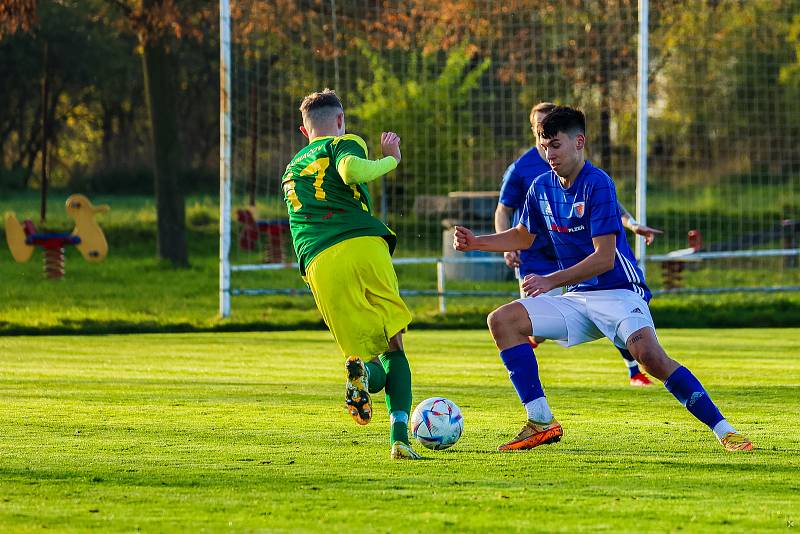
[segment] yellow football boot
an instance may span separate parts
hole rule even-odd
[[[391,453],[391,458],[397,460],[418,460],[422,459],[422,456],[415,452],[411,447],[411,446],[401,441],[395,441],[392,446]]]

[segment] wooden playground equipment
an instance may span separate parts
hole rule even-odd
[[[287,263],[290,256],[286,251],[291,243],[288,220],[258,220],[253,208],[237,209],[237,219],[239,226],[238,244],[241,250],[248,251],[256,251],[259,247],[263,247],[262,263]]]
[[[691,258],[691,255],[702,250],[703,246],[702,233],[698,230],[689,230],[688,236],[689,247],[668,254],[676,258],[661,262],[664,290],[680,289],[683,285],[683,272],[689,261],[700,261]]]
[[[30,260],[36,246],[42,247],[44,256],[44,273],[47,278],[59,279],[65,276],[65,246],[74,245],[87,262],[101,262],[108,254],[108,245],[102,230],[95,220],[97,213],[107,213],[111,208],[107,205],[94,206],[85,195],[75,194],[66,199],[66,213],[76,223],[72,233],[39,233],[31,220],[26,220],[20,223],[13,212],[5,213],[5,230],[7,243],[15,261],[22,263]]]
[[[687,235],[689,247],[669,252],[661,264],[664,289],[668,290],[681,289],[683,285],[683,274],[686,269],[700,264],[704,258],[715,255],[719,257],[727,253],[734,254],[740,250],[755,250],[759,247],[771,243],[780,242],[785,250],[797,249],[800,242],[800,221],[788,218],[780,221],[767,230],[744,234],[731,241],[708,244],[704,244],[701,231],[697,229],[690,230]],[[797,268],[799,263],[797,255],[785,255],[784,260],[784,268]]]

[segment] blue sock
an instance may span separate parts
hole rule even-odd
[[[639,370],[638,364],[635,359],[629,351],[625,349],[621,349],[617,347],[629,370],[629,376],[632,377],[640,373],[640,368]]]
[[[508,371],[510,379],[516,390],[520,399],[523,404],[545,396],[539,377],[538,365],[532,348],[528,342],[501,351],[500,355],[504,364]]]
[[[670,375],[664,383],[667,390],[674,395],[677,400],[687,408],[689,412],[706,425],[713,429],[717,423],[724,419],[720,412],[696,377],[686,368],[681,366]]]

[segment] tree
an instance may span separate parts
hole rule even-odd
[[[0,93],[4,94],[6,105],[0,107],[0,169],[7,179],[10,175],[14,183],[4,182],[5,187],[28,187],[37,185],[33,167],[42,164],[43,124],[49,125],[47,133],[52,173],[57,185],[63,187],[71,181],[73,173],[85,173],[95,160],[94,131],[102,113],[98,102],[130,100],[136,85],[130,83],[128,70],[133,62],[133,43],[120,38],[113,30],[92,20],[90,7],[82,3],[56,2],[39,2],[35,20],[26,26],[27,31],[7,32],[0,42],[0,54],[5,61],[0,62]],[[41,98],[40,86],[44,72],[47,80],[47,99]]]
[[[404,144],[409,147],[406,155],[409,163],[400,169],[406,194],[447,194],[445,177],[454,176],[461,178],[467,188],[471,186],[468,179],[469,157],[466,149],[476,126],[473,116],[467,106],[471,94],[478,86],[478,81],[490,67],[489,58],[473,64],[473,53],[468,52],[466,44],[453,48],[447,53],[443,68],[438,66],[437,53],[427,54],[420,50],[408,54],[409,62],[395,72],[384,64],[380,55],[365,44],[362,51],[369,63],[373,77],[359,81],[357,91],[353,98],[357,104],[348,108],[356,126],[361,127],[373,142],[380,140],[381,129],[402,132]],[[401,212],[407,211],[410,206],[402,206]]]
[[[777,177],[788,179],[797,171],[797,160],[783,155],[793,153],[798,130],[792,115],[797,103],[790,84],[791,62],[791,20],[786,14],[796,13],[800,5],[797,0],[756,0],[749,2],[725,1],[710,3],[700,0],[682,4],[686,9],[663,11],[658,31],[653,34],[653,56],[662,58],[660,75],[654,81],[659,109],[651,122],[652,133],[663,156],[683,162],[683,186],[692,187],[700,180],[713,183],[727,178],[746,176],[750,179]]]
[[[126,16],[113,22],[136,33],[141,48],[145,90],[150,129],[157,215],[157,251],[160,258],[168,260],[176,267],[185,267],[189,266],[185,214],[185,193],[180,182],[183,171],[184,162],[179,135],[176,88],[177,63],[174,53],[178,40],[186,36],[200,42],[203,37],[203,24],[212,19],[213,10],[201,2],[184,2],[179,9],[173,0],[137,0],[133,5],[121,0],[108,0],[110,4],[119,8]]]
[[[188,267],[188,252],[185,222],[185,196],[179,180],[182,173],[183,160],[178,135],[178,120],[176,106],[176,92],[174,74],[176,70],[175,59],[168,46],[167,36],[157,27],[142,25],[139,30],[139,37],[142,48],[142,57],[145,91],[150,126],[157,216],[158,221],[157,236],[158,257],[170,260],[175,267]],[[142,13],[161,11],[168,2],[160,0],[143,0]]]

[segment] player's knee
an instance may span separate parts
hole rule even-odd
[[[497,309],[489,313],[487,317],[487,325],[493,337],[497,337],[503,327],[502,322],[502,316],[501,309]]]
[[[627,344],[628,350],[635,359],[635,360],[641,364],[645,364],[646,361],[652,361],[652,348],[648,346],[644,343],[631,343],[629,339]]]
[[[391,337],[390,337],[389,341],[388,350],[391,351],[404,350],[402,338],[402,332],[398,332],[398,333]]]
[[[630,352],[638,362],[648,368],[655,368],[663,366],[665,362],[669,360],[667,355],[654,336],[645,336],[644,339],[637,340],[635,335],[629,339],[627,344]]]
[[[524,312],[524,308],[519,305],[504,305],[490,313],[487,319],[487,324],[492,335],[496,339],[507,336],[510,334],[524,334],[521,331],[522,318],[529,325],[528,319]]]

